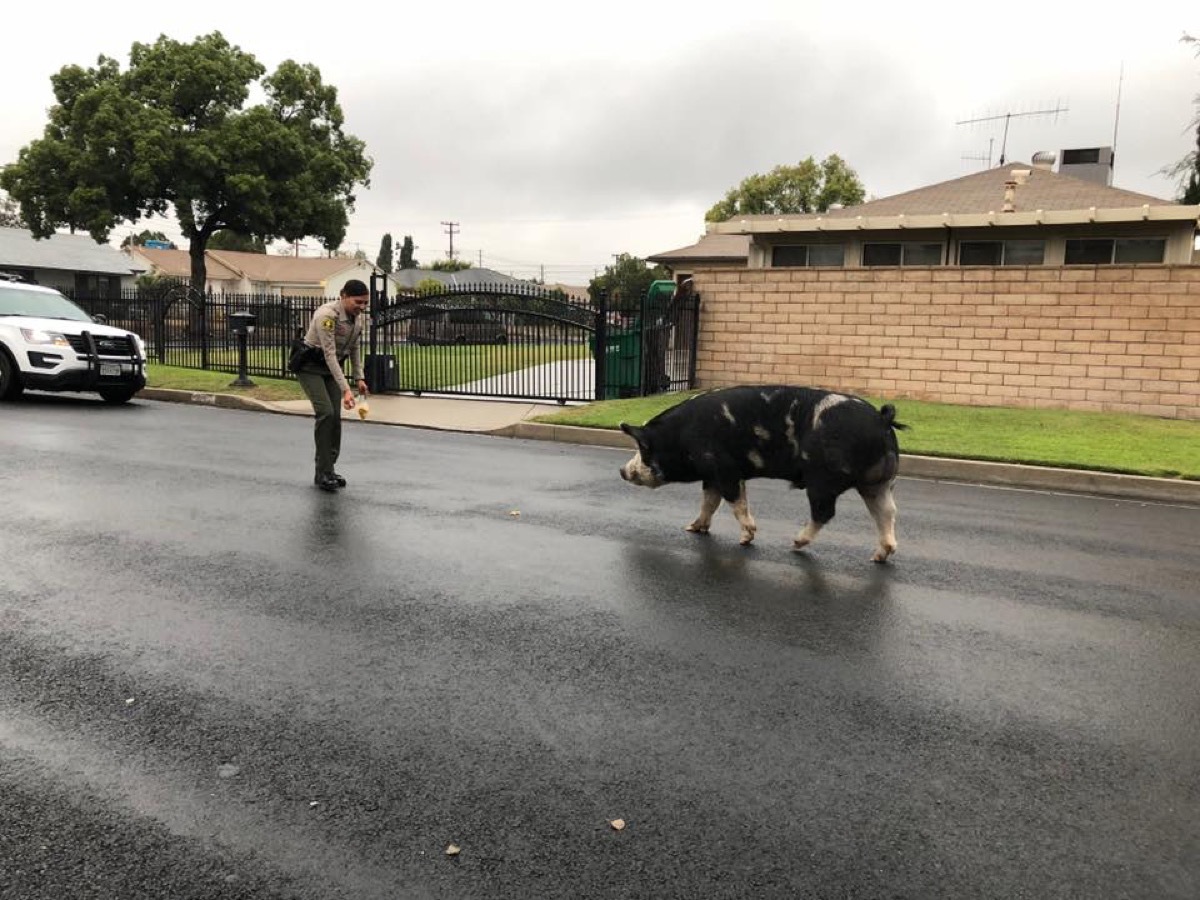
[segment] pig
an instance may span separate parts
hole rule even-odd
[[[807,491],[811,518],[793,540],[794,551],[809,547],[819,532],[834,517],[837,498],[852,487],[861,495],[877,527],[878,545],[871,560],[884,564],[896,550],[894,483],[900,466],[896,430],[906,427],[896,421],[896,409],[889,403],[878,409],[855,395],[809,387],[769,385],[731,387],[704,392],[659,414],[643,426],[619,425],[637,443],[636,455],[620,469],[621,478],[634,485],[655,488],[671,483],[702,483],[703,495],[699,515],[685,530],[705,535],[722,500],[728,501],[741,528],[740,544],[750,545],[758,528],[747,504],[746,481],[755,478],[781,479]]]

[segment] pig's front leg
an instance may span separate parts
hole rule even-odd
[[[697,518],[686,527],[686,531],[699,534],[708,534],[710,529],[712,519],[722,500],[721,492],[715,487],[705,483],[703,490],[703,495],[700,512]]]
[[[734,515],[741,527],[740,544],[746,546],[753,542],[756,532],[756,523],[748,508],[747,494],[745,481],[740,481],[737,499],[733,501],[732,506]]]

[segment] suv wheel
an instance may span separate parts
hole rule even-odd
[[[6,350],[0,348],[0,400],[13,400],[20,396],[23,390],[23,385],[15,364]]]
[[[122,404],[128,402],[135,394],[136,390],[128,388],[107,388],[98,391],[101,397],[106,403],[113,404]]]

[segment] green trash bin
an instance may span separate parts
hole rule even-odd
[[[633,327],[625,329],[611,329],[607,331],[605,359],[605,382],[601,399],[608,400],[635,397],[640,396],[640,351],[641,337],[640,328]],[[595,337],[589,338],[589,347],[594,358],[596,352]]]

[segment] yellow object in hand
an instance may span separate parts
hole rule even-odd
[[[365,399],[360,394],[360,402],[358,403],[357,410],[360,420],[365,420],[370,413],[369,405]]]

